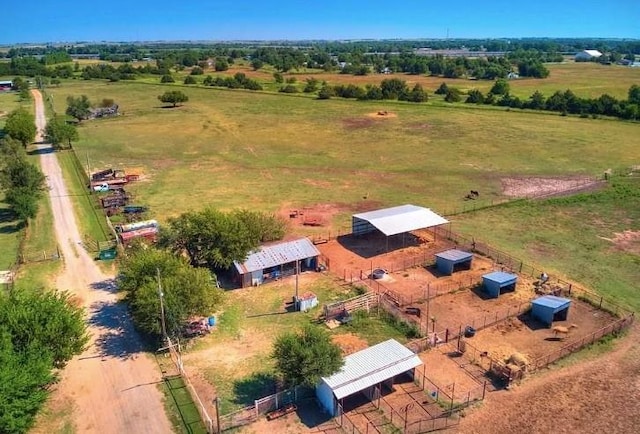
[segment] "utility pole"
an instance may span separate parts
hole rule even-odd
[[[294,299],[295,310],[298,311],[298,304],[299,276],[299,260],[296,260],[296,275],[295,294],[295,301]]]
[[[160,277],[160,272],[159,268],[156,268],[157,274],[158,292],[160,300],[161,316],[161,323],[163,338],[168,342],[168,338],[166,330],[165,315],[163,299],[163,294]]]

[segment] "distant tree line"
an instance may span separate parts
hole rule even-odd
[[[571,90],[557,91],[547,98],[539,91],[534,92],[528,99],[523,100],[509,93],[509,86],[506,80],[499,80],[485,96],[481,91],[474,89],[468,92],[465,102],[472,104],[486,104],[514,108],[553,111],[563,114],[577,114],[583,117],[591,116],[596,117],[601,115],[630,120],[640,120],[640,86],[632,85],[629,90],[627,100],[619,100],[605,93],[597,98],[582,98],[575,95]],[[445,95],[445,101],[452,102],[460,101],[461,92],[443,83],[435,93]]]
[[[203,80],[203,84],[207,86],[222,87],[233,89],[262,90],[263,88],[258,81],[249,78],[243,73],[237,73],[232,77],[225,77],[219,76],[213,77],[209,75]]]

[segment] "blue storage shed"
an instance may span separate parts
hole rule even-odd
[[[554,321],[563,321],[567,319],[571,302],[570,299],[550,295],[546,295],[538,298],[532,301],[532,307],[531,314],[533,318],[537,319],[550,327]]]
[[[436,260],[436,267],[438,271],[444,274],[449,275],[453,274],[455,271],[471,269],[473,254],[471,253],[455,249],[445,251],[435,254]]]
[[[492,298],[497,298],[502,293],[515,291],[518,275],[499,271],[494,272],[483,275],[483,287],[485,292]]]

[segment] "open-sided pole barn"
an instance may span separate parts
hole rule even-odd
[[[365,394],[369,399],[373,399],[380,392],[379,387],[384,384],[391,388],[394,383],[394,377],[406,373],[413,377],[415,368],[423,363],[420,358],[410,350],[395,340],[391,339],[345,357],[343,366],[340,371],[329,377],[322,377],[316,387],[316,395],[321,405],[330,415],[335,416],[338,411],[338,403],[342,404],[345,399],[360,392]]]
[[[263,245],[256,251],[248,255],[244,262],[234,262],[234,268],[237,274],[237,279],[241,287],[256,286],[273,279],[288,275],[294,275],[297,270],[315,269],[317,265],[317,257],[321,254],[308,238],[300,238],[295,240]]]
[[[408,204],[400,206],[383,209],[352,215],[352,234],[356,236],[363,235],[378,231],[385,235],[386,239],[386,249],[388,252],[388,239],[392,236],[409,232],[420,229],[424,229],[442,225],[449,221],[427,208]]]

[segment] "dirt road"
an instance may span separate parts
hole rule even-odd
[[[48,182],[57,240],[64,258],[64,270],[57,279],[56,288],[70,290],[87,309],[91,343],[85,352],[71,361],[61,374],[61,380],[52,396],[51,410],[56,411],[55,406],[73,402],[73,409],[70,417],[76,433],[172,433],[172,427],[164,411],[163,396],[156,385],[163,380],[155,361],[143,352],[141,342],[133,327],[124,305],[117,302],[112,276],[105,275],[81,245],[81,238],[56,154],[52,152],[50,145],[40,145],[42,169]],[[42,96],[38,90],[32,90],[36,106],[36,121],[39,141],[46,123]],[[36,427],[36,432],[56,432],[60,427]]]

